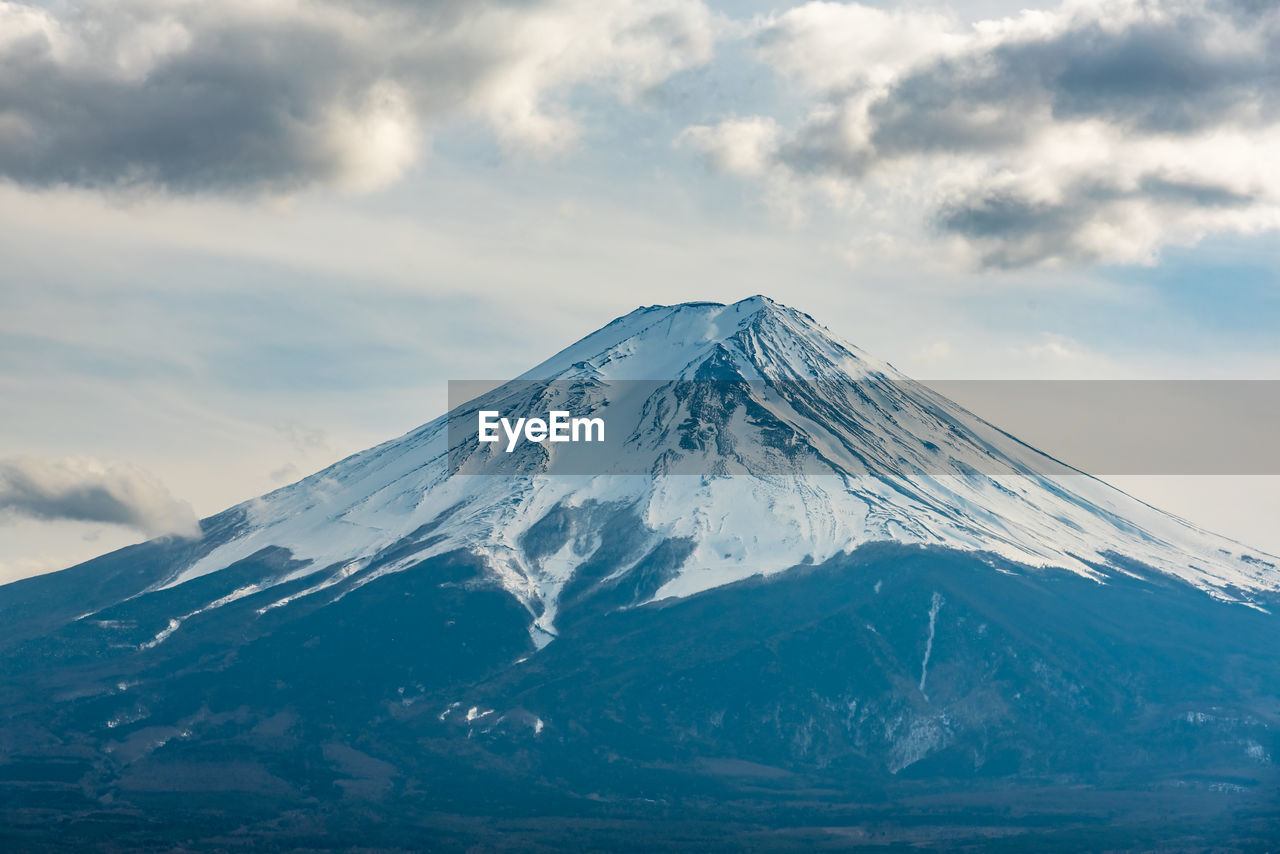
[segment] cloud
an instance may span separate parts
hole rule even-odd
[[[0,513],[44,520],[66,520],[109,523],[137,528],[149,536],[177,535],[187,537],[199,537],[200,530],[190,505],[177,499],[153,476],[128,464],[81,458],[54,460],[12,458],[0,461]]]
[[[1038,196],[1011,181],[1007,187],[976,188],[942,204],[933,219],[944,232],[962,237],[981,252],[981,262],[988,267],[1018,267],[1047,260],[1135,260],[1128,256],[1142,252],[1160,239],[1160,228],[1166,223],[1209,221],[1222,211],[1247,215],[1261,200],[1255,194],[1209,183],[1148,173],[1127,184],[1095,176],[1063,183],[1049,200]]]
[[[777,153],[779,132],[778,124],[771,117],[749,117],[751,118],[726,120],[714,126],[696,126],[688,128],[678,137],[677,144],[686,144],[702,151],[712,167],[719,171],[738,176],[756,176],[764,173]]]
[[[950,342],[946,340],[937,340],[917,351],[914,355],[915,359],[923,364],[946,363],[952,359],[952,350]]]
[[[1031,359],[1038,361],[1088,358],[1089,353],[1080,343],[1069,337],[1058,333],[1043,332],[1036,343],[1020,347],[1010,347],[1010,355],[1016,358]]]
[[[295,464],[291,463],[287,463],[282,466],[269,472],[269,477],[272,482],[279,484],[292,482],[297,480],[302,474]]]
[[[182,0],[99,0],[50,8],[0,0],[0,175],[25,186],[154,187],[177,193],[286,193],[317,183],[363,191],[389,184],[414,163],[432,126],[453,117],[473,117],[489,125],[506,147],[541,154],[571,145],[581,128],[564,101],[575,86],[596,87],[628,102],[681,70],[709,61],[714,40],[713,18],[702,3],[677,0],[445,0],[417,3],[390,0],[237,0],[214,4]]]
[[[755,38],[759,57],[815,98],[809,115],[792,129],[774,129],[764,163],[757,157],[746,171],[724,153],[751,149],[764,118],[742,119],[687,130],[685,138],[704,151],[713,167],[764,176],[771,187],[798,188],[862,212],[891,210],[987,267],[1153,261],[1162,245],[1191,244],[1214,232],[1253,232],[1280,227],[1280,167],[1273,156],[1280,133],[1280,7],[1234,0],[1077,0],[1054,9],[964,26],[945,14],[877,10],[855,4],[810,3],[763,22]]]
[[[331,449],[327,433],[320,428],[310,427],[295,421],[282,421],[273,426],[285,438],[296,451],[305,455],[314,452],[329,453]]]

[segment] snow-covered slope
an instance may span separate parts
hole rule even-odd
[[[174,587],[276,545],[306,564],[282,578],[244,588],[199,609],[211,609],[305,575],[313,581],[262,609],[279,608],[353,578],[346,591],[388,573],[410,571],[428,557],[460,549],[480,555],[497,578],[535,614],[539,642],[553,638],[565,605],[627,579],[622,605],[695,593],[747,577],[823,560],[870,542],[889,540],[992,553],[1036,567],[1057,567],[1098,578],[1096,567],[1135,560],[1225,598],[1248,602],[1251,592],[1280,588],[1274,564],[1237,543],[1212,535],[1043,456],[835,336],[807,316],[761,296],[730,305],[703,303],[642,308],[616,320],[484,398],[486,408],[507,409],[516,398],[547,408],[572,388],[579,404],[605,414],[614,436],[626,436],[587,474],[556,474],[554,446],[526,445],[512,455],[454,437],[452,474],[447,416],[242,506],[247,520],[234,537],[176,572],[161,586]],[[732,393],[708,406],[678,384],[710,377]],[[498,463],[508,474],[467,476]],[[187,615],[176,615],[166,632],[178,631]]]

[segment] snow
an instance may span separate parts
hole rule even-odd
[[[219,608],[264,589],[262,583],[254,583],[237,589],[231,593],[212,601],[208,604],[177,618],[171,618],[167,626],[150,640],[140,645],[141,650],[154,648],[168,639],[189,619],[198,615],[214,609]]]
[[[139,646],[140,651],[153,648],[168,639],[181,625],[184,619],[178,618],[171,618],[165,628],[155,635],[153,639],[144,643]]]
[[[934,591],[931,598],[931,603],[928,615],[928,628],[926,644],[922,660],[919,688],[921,695],[928,699],[926,692],[926,684],[928,673],[928,667],[934,644],[936,628],[936,621],[944,601],[940,593]]]
[[[602,460],[600,474],[449,475],[446,417],[335,464],[320,473],[242,505],[247,523],[240,535],[172,574],[161,587],[172,587],[220,570],[269,546],[286,547],[303,566],[271,584],[315,574],[315,584],[266,604],[260,614],[349,581],[343,592],[459,548],[482,557],[494,577],[537,616],[532,634],[539,647],[554,640],[560,592],[600,541],[575,536],[553,554],[533,558],[522,549],[522,535],[557,506],[583,507],[588,501],[635,508],[650,548],[670,538],[689,538],[694,550],[653,598],[685,597],[754,575],[782,572],[803,562],[819,563],[871,542],[892,541],[988,553],[1032,567],[1057,567],[1102,580],[1094,565],[1114,565],[1116,556],[1141,562],[1224,599],[1248,602],[1251,591],[1280,589],[1275,561],[1140,502],[1096,479],[1061,467],[863,352],[837,339],[810,318],[760,296],[731,305],[699,304],[644,307],[616,320],[527,372],[520,380],[591,378],[608,398],[609,430],[636,431],[626,459]],[[738,412],[731,423],[735,446],[734,475],[635,474],[676,447],[666,430],[641,430],[648,400],[620,381],[687,379],[714,352],[728,353],[734,367],[759,395],[755,402],[793,429],[810,451],[802,467],[785,461]],[[378,553],[447,514],[431,544],[370,570]],[[245,588],[179,618],[144,647],[161,643],[191,616],[257,591]],[[974,474],[973,461],[992,463],[993,474]],[[522,446],[509,456],[519,461],[540,446]]]

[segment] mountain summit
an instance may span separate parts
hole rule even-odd
[[[578,599],[608,592],[614,605],[685,596],[753,576],[829,559],[871,542],[894,541],[987,552],[1034,567],[1056,566],[1096,578],[1099,567],[1133,559],[1228,598],[1248,599],[1251,591],[1275,589],[1280,579],[1239,545],[1209,534],[1043,456],[836,336],[807,315],[759,295],[730,305],[699,303],[639,308],[582,339],[516,379],[398,439],[353,456],[299,482],[236,508],[243,521],[158,586],[170,589],[275,547],[304,564],[272,584],[309,579],[305,587],[268,603],[274,610],[311,595],[334,595],[458,549],[481,557],[493,575],[537,617],[533,628],[541,643],[553,636],[568,584]],[[629,439],[612,445],[597,474],[558,475],[543,445],[504,463],[505,477],[464,477],[477,454],[472,413],[481,408],[537,413],[564,402],[568,388],[577,392],[573,405],[607,417],[611,435]],[[264,589],[256,583],[203,605],[212,609]],[[692,459],[696,476],[663,476],[667,468]],[[450,418],[465,426],[450,437]],[[618,600],[621,586],[636,592]]]
[[[808,316],[759,296],[730,305],[703,303],[637,308],[513,380],[461,395],[447,415],[274,492],[204,520],[199,540],[143,542],[65,571],[0,586],[0,847],[217,848],[246,844],[277,848],[810,850],[814,845],[954,839],[959,849],[1016,834],[1018,848],[1135,849],[1165,838],[1173,848],[1275,839],[1280,661],[1275,645],[1279,576],[1273,560],[1148,506],[1029,447],[834,335]],[[476,430],[481,411],[525,416],[555,411],[597,416],[607,425],[605,444],[482,443]]]

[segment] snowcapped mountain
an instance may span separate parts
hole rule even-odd
[[[488,568],[534,615],[539,643],[554,637],[563,604],[628,583],[633,591],[615,605],[686,596],[746,578],[830,559],[872,542],[893,541],[990,553],[1028,566],[1064,568],[1095,579],[1118,559],[1140,562],[1225,598],[1249,602],[1253,592],[1280,587],[1280,573],[1239,544],[1214,536],[1042,455],[836,336],[806,315],[759,296],[730,305],[699,303],[641,308],[616,320],[509,383],[454,411],[452,417],[472,425],[476,409],[536,412],[564,404],[565,389],[576,390],[575,406],[605,416],[613,434],[630,437],[596,462],[598,474],[556,474],[551,445],[524,445],[516,455],[450,434],[448,415],[243,506],[245,522],[233,535],[162,581],[161,588],[176,587],[274,546],[304,563],[278,578],[246,586],[180,615],[149,643],[163,643],[187,617],[263,591],[265,585],[292,585],[263,609],[276,609],[344,583],[344,592],[458,549],[481,556]],[[681,393],[681,384],[714,377],[715,407]],[[625,547],[609,543],[598,534],[605,519],[614,533],[627,528]],[[497,462],[503,475],[466,476]],[[687,442],[691,430],[714,436],[711,441]]]
[[[1280,834],[1280,694],[1276,561],[1154,509],[1027,446],[836,337],[805,315],[758,296],[738,303],[638,308],[517,378],[460,401],[448,415],[282,489],[204,520],[200,540],[152,540],[60,572],[0,586],[0,849],[9,850],[333,850],[815,850],[868,842],[980,850],[1009,835],[1011,850],[1095,850],[1265,848]],[[557,409],[602,416],[610,441],[594,445],[480,443],[475,432],[479,410],[531,415]]]

